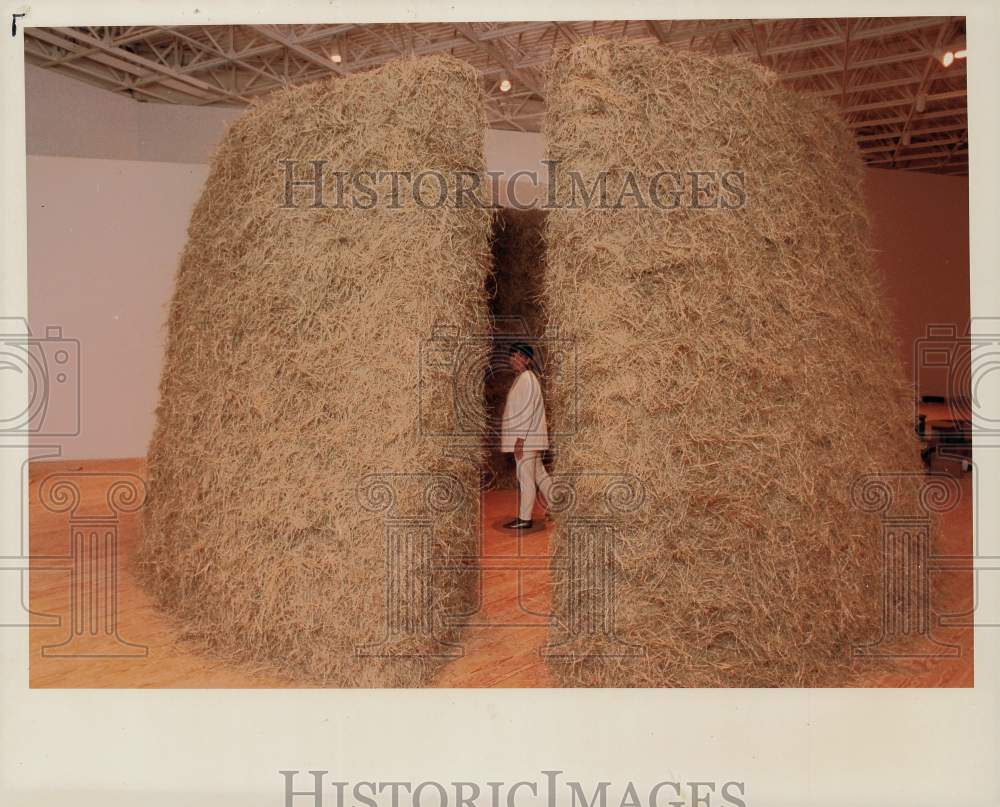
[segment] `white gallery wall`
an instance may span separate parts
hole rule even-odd
[[[241,110],[140,103],[30,65],[26,66],[29,312],[31,334],[43,338],[47,327],[61,326],[64,339],[79,340],[80,435],[57,440],[66,459],[143,456],[152,432],[164,343],[167,308],[189,218],[207,174],[207,162],[225,127]],[[904,307],[896,312],[905,354],[928,320],[964,322],[968,317],[967,179],[888,171],[872,171],[869,192],[877,248],[886,246],[879,256],[893,299]],[[519,170],[538,171],[544,179],[542,135],[490,130],[486,139],[487,169],[510,175]],[[922,198],[922,205],[907,211],[901,199]],[[517,182],[523,199],[530,199],[527,179]],[[940,227],[941,210],[946,210],[949,227]],[[915,313],[915,300],[925,301],[925,309]],[[942,235],[928,240],[929,231]]]
[[[80,436],[60,438],[64,456],[75,458],[137,456],[143,454],[152,431],[168,301],[191,210],[207,175],[207,165],[28,155],[28,217],[29,317],[32,336],[45,336],[47,327],[61,326],[63,338],[79,341]],[[55,384],[51,394],[73,394]]]

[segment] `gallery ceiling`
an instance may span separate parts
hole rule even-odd
[[[26,60],[142,102],[238,106],[280,87],[372,69],[395,58],[445,52],[474,64],[481,74],[491,127],[539,132],[545,109],[545,69],[556,46],[592,35],[657,43],[662,46],[718,54],[741,54],[776,71],[791,88],[828,98],[840,108],[867,164],[877,167],[968,174],[968,155],[965,24],[964,17],[664,20],[467,23],[95,27],[25,28]]]

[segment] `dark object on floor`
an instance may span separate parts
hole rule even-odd
[[[944,419],[927,421],[925,415],[919,415],[917,430],[923,443],[920,454],[921,458],[927,468],[931,466],[935,457],[946,459],[960,460],[964,471],[971,469],[972,447],[972,427],[970,421],[962,419]]]

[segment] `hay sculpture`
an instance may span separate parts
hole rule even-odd
[[[484,477],[485,486],[493,488],[517,488],[512,454],[504,454],[499,451],[499,432],[506,396],[515,378],[507,362],[508,346],[515,340],[526,341],[540,350],[539,339],[545,331],[542,293],[545,253],[542,233],[546,212],[540,209],[517,209],[504,207],[497,211],[494,227],[493,254],[493,271],[487,282],[487,293],[494,334],[494,346],[485,381],[486,408],[488,421],[488,451]]]
[[[862,192],[862,165],[851,137],[834,109],[781,88],[776,75],[747,61],[590,39],[558,54],[552,68],[545,127],[550,159],[559,161],[556,190],[561,206],[547,217],[545,290],[550,324],[576,343],[578,386],[554,390],[549,400],[554,424],[575,404],[578,429],[555,445],[559,473],[578,474],[575,505],[557,517],[554,569],[559,626],[553,637],[555,671],[563,684],[607,686],[814,685],[849,681],[851,647],[879,637],[882,549],[879,518],[852,503],[852,482],[868,472],[917,470],[908,396],[879,279],[872,264]],[[743,171],[745,205],[694,210],[689,182],[676,209],[643,208],[627,197],[620,209],[570,208],[573,170],[590,186],[606,170],[608,197],[615,203],[630,171],[643,189],[658,171]],[[571,559],[570,518],[618,519],[622,532],[611,561],[597,550]],[[611,641],[578,613],[578,596],[608,571],[614,575],[615,638]],[[610,515],[604,495],[609,478],[598,474],[632,474],[642,485],[642,496]],[[702,178],[702,205],[723,189]]]
[[[482,394],[467,396],[459,414],[450,368],[431,366],[420,376],[421,350],[441,323],[482,335],[488,327],[484,283],[489,265],[489,211],[454,204],[454,172],[483,172],[484,110],[476,72],[462,61],[437,57],[391,63],[380,70],[275,92],[233,124],[213,159],[207,184],[193,214],[169,316],[169,338],[154,439],[149,450],[150,498],[141,561],[144,577],[162,605],[178,616],[188,635],[233,659],[275,666],[300,681],[341,686],[408,686],[425,684],[442,660],[442,614],[468,605],[473,576],[431,569],[443,554],[470,554],[476,534]],[[448,203],[436,208],[439,186],[425,182],[419,207],[404,183],[396,206],[382,203],[370,210],[334,207],[336,172],[431,170],[449,176]],[[433,518],[433,541],[425,558],[420,543],[397,543],[387,559],[386,520],[414,515]],[[313,208],[313,189],[299,186],[293,207],[285,208],[284,160],[294,160],[297,179],[315,177],[311,161],[326,160],[324,208]],[[476,436],[471,455],[449,448],[448,433],[470,434]],[[396,609],[390,644],[387,600]],[[387,561],[396,565],[397,578],[387,579]]]

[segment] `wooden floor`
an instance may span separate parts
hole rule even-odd
[[[140,459],[90,462],[34,462],[30,468],[30,607],[34,624],[30,630],[30,686],[35,687],[196,687],[286,687],[295,685],[278,675],[225,665],[180,640],[167,617],[158,611],[130,574],[128,560],[141,538],[141,514],[128,499],[128,482],[144,479],[144,464]],[[519,539],[499,526],[514,514],[514,492],[498,491],[488,494],[482,567],[483,605],[462,631],[463,656],[447,663],[434,685],[444,687],[544,687],[554,685],[539,651],[548,639],[549,583],[546,565],[551,527],[537,528]],[[880,687],[971,686],[973,682],[971,627],[934,627],[934,640],[957,647],[957,656],[896,659],[890,671],[873,665],[859,685]],[[954,471],[962,487],[962,504],[944,516],[936,540],[935,553],[971,555],[971,477]],[[972,609],[972,572],[965,568],[931,575],[931,605],[936,614],[965,613]],[[118,564],[105,564],[99,551],[81,559],[87,536],[97,534],[108,548],[116,540]],[[104,587],[87,587],[93,569],[117,570],[117,578]],[[58,491],[66,478],[80,491],[79,502],[68,501]],[[112,623],[103,614],[117,613],[116,635],[104,631]],[[72,575],[75,540],[77,575]]]

